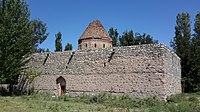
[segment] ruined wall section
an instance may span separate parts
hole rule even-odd
[[[52,92],[56,93],[57,89],[56,80],[59,76],[61,76],[66,79],[66,88],[67,92],[72,93],[90,93],[94,94],[105,91],[110,92],[114,94],[130,94],[134,96],[140,97],[157,96],[160,98],[166,98],[166,96],[172,93],[177,93],[174,89],[180,89],[180,83],[176,83],[175,88],[169,88],[170,84],[175,84],[175,82],[180,82],[180,78],[179,69],[176,75],[178,77],[173,79],[174,73],[171,69],[174,67],[168,68],[179,59],[175,58],[171,63],[167,63],[171,58],[167,58],[168,56],[175,57],[176,55],[167,51],[169,49],[162,45],[142,45],[134,46],[118,47],[101,49],[87,50],[80,50],[72,52],[62,52],[50,53],[47,59],[47,53],[39,54],[34,54],[32,57],[32,63],[29,64],[43,71],[40,77],[36,78],[35,83],[35,89],[41,91]],[[171,81],[169,84],[167,81]],[[46,58],[46,62],[44,62]]]

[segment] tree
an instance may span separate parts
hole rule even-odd
[[[51,51],[47,48],[45,52],[49,52]]]
[[[122,46],[129,46],[134,45],[149,44],[157,44],[158,42],[158,40],[154,40],[153,37],[148,34],[145,33],[141,35],[140,33],[136,33],[134,37],[134,34],[132,30],[131,31],[127,31],[123,33],[123,34],[119,39],[121,47]]]
[[[195,34],[194,35],[194,40],[199,47],[200,45],[200,11],[196,16],[195,20],[194,29]]]
[[[41,53],[45,52],[45,48],[37,48],[35,52],[37,53]]]
[[[176,21],[175,32],[175,36],[172,42],[171,41],[171,46],[179,57],[181,58],[181,64],[182,84],[182,88],[185,92],[189,92],[193,90],[192,89],[191,87],[194,85],[192,84],[193,80],[191,72],[191,63],[189,62],[190,50],[191,31],[190,19],[190,15],[187,13],[181,13],[183,14],[178,14],[176,18],[177,19]]]
[[[25,64],[29,61],[28,58],[34,51],[35,53],[35,46],[38,46],[41,42],[39,37],[35,29],[41,29],[36,25],[34,25],[35,22],[30,20],[30,13],[28,7],[28,6],[24,0],[0,0],[0,65],[1,63],[0,70],[0,82],[3,83],[8,83],[13,84],[17,82],[18,78],[19,75],[26,69]],[[46,36],[45,39],[43,37],[43,42],[46,38]],[[45,34],[45,31],[43,31],[43,34]],[[41,24],[43,24],[42,21]]]
[[[62,36],[61,32],[59,32],[55,35],[56,39],[55,42],[55,46],[56,50],[54,51],[62,51],[62,42],[61,44],[62,40]]]
[[[134,45],[134,34],[132,30],[128,31],[125,31],[121,37],[119,39],[121,47],[122,46],[129,46]]]
[[[68,43],[67,44],[65,47],[64,51],[67,51],[72,50],[73,46],[72,48],[72,44]]]
[[[31,22],[34,28],[34,32],[35,40],[34,39],[35,43],[35,50],[38,51],[36,50],[40,48],[37,48],[39,44],[41,44],[45,39],[46,41],[47,36],[48,38],[49,33],[46,33],[47,27],[45,23],[43,23],[40,19],[36,19]]]
[[[37,49],[36,53],[40,53],[49,52],[51,51],[47,48],[48,49],[42,48],[37,48]]]
[[[194,29],[194,34],[191,42],[190,53],[189,61],[191,64],[191,73],[190,73],[192,76],[193,86],[189,88],[193,89],[191,90],[195,92],[198,91],[200,91],[200,14],[199,12],[196,16],[195,20]]]
[[[28,6],[25,1],[17,0],[1,0],[0,3],[0,61],[1,65],[0,70],[0,79],[1,83],[13,83],[17,82],[17,79],[20,73],[24,68],[23,66],[24,66],[27,61],[27,57],[30,55],[33,50],[34,44],[34,32],[32,24],[31,26],[31,21],[29,20],[30,14],[28,8]]]
[[[144,33],[142,36],[140,33],[136,33],[134,41],[134,45],[148,44],[158,44],[158,40],[154,40],[152,36],[148,34]]]
[[[118,46],[118,38],[119,32],[118,34],[117,29],[115,29],[112,27],[111,27],[108,32],[109,35],[112,39],[112,45],[113,47]]]

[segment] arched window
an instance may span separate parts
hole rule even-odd
[[[105,48],[105,44],[103,44],[103,48]]]
[[[87,42],[85,45],[87,49]]]

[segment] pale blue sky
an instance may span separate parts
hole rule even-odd
[[[55,49],[55,34],[60,31],[62,34],[62,40],[63,48],[68,42],[73,44],[73,49],[76,50],[79,38],[86,28],[90,22],[94,20],[99,19],[107,30],[111,27],[117,28],[120,35],[126,30],[133,30],[134,32],[145,33],[152,35],[156,39],[161,43],[165,43],[168,47],[170,41],[174,36],[174,29],[176,21],[176,14],[183,12],[188,12],[191,16],[191,21],[193,25],[196,13],[200,11],[200,0],[25,0],[28,2],[32,20],[33,19],[39,18],[47,24],[48,29],[47,29],[50,35],[40,47],[44,48],[48,48],[52,51],[56,50]]]

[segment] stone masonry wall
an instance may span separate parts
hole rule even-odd
[[[165,56],[165,60],[164,60],[166,72],[167,73],[164,87],[165,88],[165,92],[166,96],[168,96],[174,94],[180,93],[182,91],[181,88],[181,71],[180,58],[173,52],[166,47],[162,48],[166,50],[162,50],[165,52],[163,52]]]
[[[66,80],[66,92],[69,94],[82,94],[80,93],[96,94],[102,92],[109,92],[113,94],[129,94],[138,97],[142,97],[157,96],[162,99],[165,99],[168,95],[174,94],[181,93],[181,83],[180,60],[175,53],[171,52],[167,47],[161,44],[156,45],[144,45],[117,47],[101,49],[85,50],[80,50],[68,52],[61,52],[49,53],[35,54],[31,57],[31,61],[29,65],[38,69],[42,71],[42,75],[36,78],[34,82],[35,89],[38,91],[55,93],[56,95],[58,92],[58,88],[56,83],[56,79],[61,76]]]

